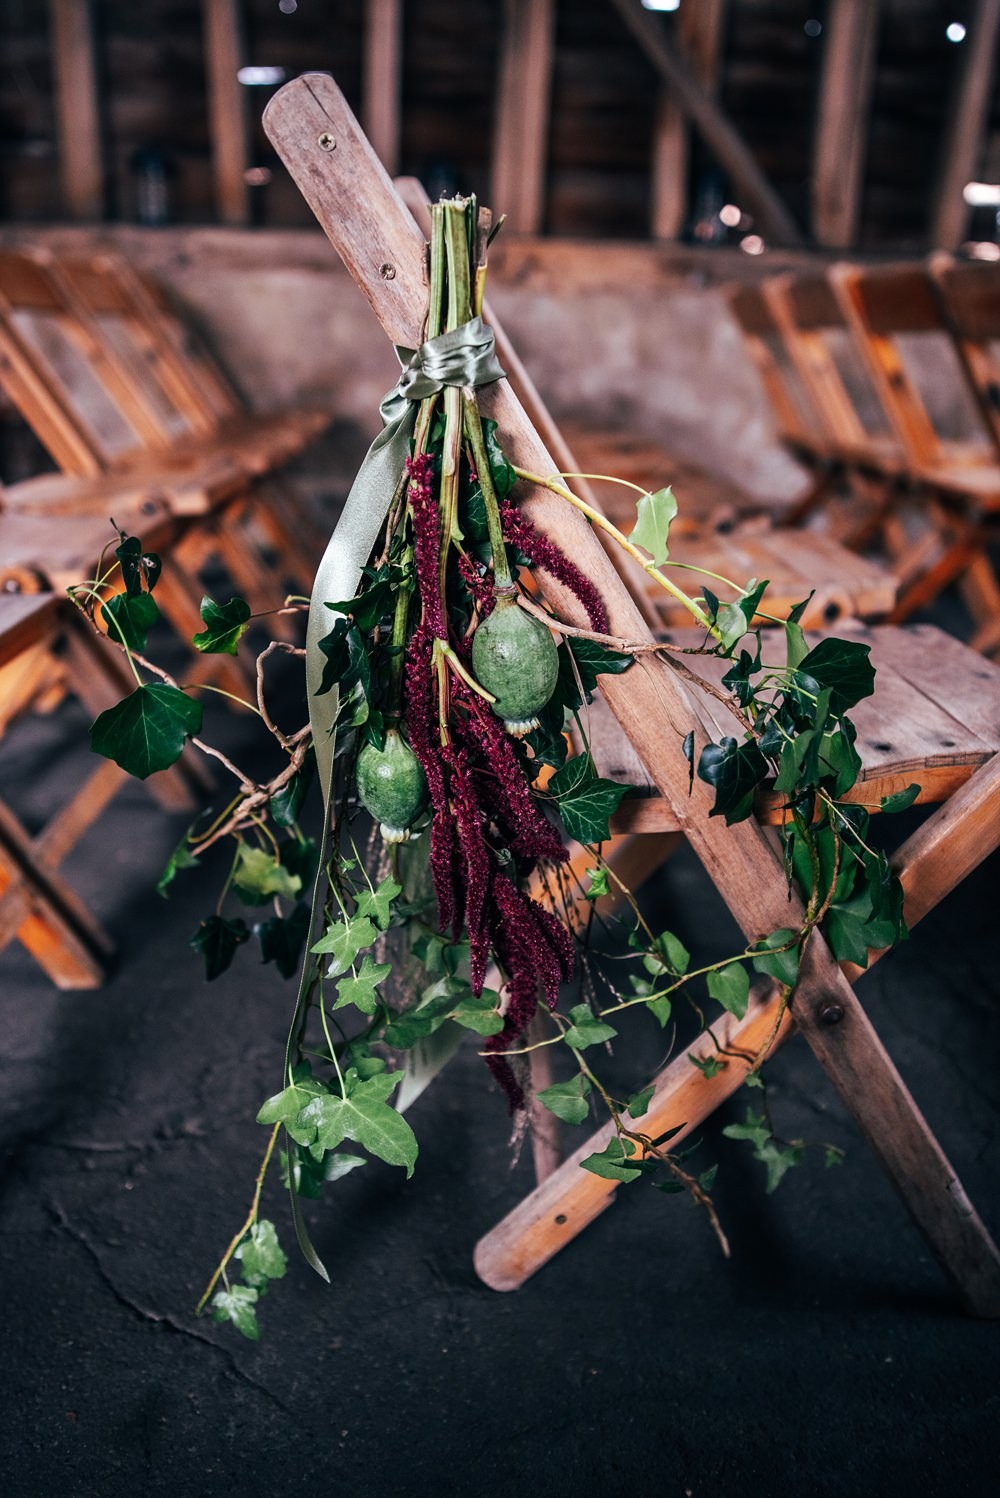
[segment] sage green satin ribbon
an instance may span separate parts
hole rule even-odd
[[[337,688],[319,695],[325,659],[318,643],[332,629],[336,616],[325,604],[353,598],[365,565],[376,542],[410,450],[418,402],[448,386],[481,386],[505,377],[495,353],[493,331],[478,316],[458,328],[427,341],[418,349],[395,348],[403,370],[397,383],[379,405],[384,429],[374,440],[358,472],[316,574],[311,597],[306,640],[306,674],[310,720],[320,782],[326,800],[329,795],[335,746],[335,722],[340,702]]]
[[[330,804],[339,695],[336,687],[319,694],[325,659],[318,643],[331,629],[337,615],[325,605],[354,597],[365,565],[378,538],[410,450],[418,402],[448,386],[481,386],[505,377],[496,357],[492,330],[478,317],[425,343],[418,349],[395,348],[403,370],[397,383],[379,405],[384,428],[371,445],[355,479],[316,574],[310,602],[306,644],[306,675],[310,722],[323,800],[323,837],[313,889],[309,928],[295,1008],[286,1045],[285,1083],[290,1082],[310,990],[313,963],[309,954],[326,864],[326,849],[330,834]],[[309,1265],[325,1280],[330,1279],[310,1240],[290,1171],[289,1182],[292,1215],[298,1244]],[[426,1059],[405,1103],[419,1094],[452,1053],[465,1031],[454,1025],[457,1034]]]

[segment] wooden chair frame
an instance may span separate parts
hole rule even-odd
[[[809,944],[794,1002],[794,1022],[806,1037],[970,1307],[983,1314],[1000,1314],[1000,1256],[855,996],[848,977],[820,938]],[[306,74],[276,93],[265,114],[265,130],[394,344],[417,345],[425,314],[425,242],[330,77]],[[788,900],[780,862],[761,827],[753,819],[726,830],[709,816],[711,793],[698,782],[690,790],[687,763],[676,741],[689,724],[699,753],[709,735],[699,706],[666,664],[646,664],[641,672],[606,678],[603,695],[743,931],[753,939],[796,920],[801,912]],[[910,843],[901,868],[913,919],[919,919],[1000,841],[1000,759],[993,758]],[[641,613],[580,515],[543,490],[525,498],[526,512],[585,568],[607,600],[613,632],[628,639],[649,638]],[[512,459],[528,471],[552,472],[556,467],[508,384],[502,381],[482,392],[483,411],[497,419]],[[537,1227],[519,1235],[521,1278],[581,1229],[587,1213],[551,1212],[551,1202],[540,1212],[526,1207]],[[744,1023],[756,1028],[757,1045],[745,1034],[742,1041],[752,1055],[776,1024],[773,1006],[756,1005]],[[734,1083],[722,1072],[698,1095],[706,1114]],[[547,593],[566,619],[579,619],[579,609],[555,584]],[[602,1205],[608,1184],[576,1171],[572,1190],[595,1191]],[[640,1126],[654,1128],[655,1094],[650,1113]]]
[[[989,553],[989,522],[1000,513],[1000,467],[988,430],[977,443],[946,441],[940,435],[907,366],[898,341],[903,334],[937,334],[955,347],[930,275],[923,265],[864,267],[840,263],[830,268],[831,284],[858,345],[886,415],[903,450],[910,478],[925,491],[925,512],[936,535],[936,546],[915,573],[890,618],[901,621],[934,599],[949,584],[958,582],[977,626],[972,642],[976,648],[991,649],[995,646],[1000,618],[1000,584]]]

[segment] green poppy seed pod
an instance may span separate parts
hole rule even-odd
[[[504,720],[506,731],[520,738],[539,726],[538,714],[548,702],[554,692],[559,670],[558,651],[550,631],[541,622],[518,607],[513,597],[500,594],[493,612],[475,631],[472,646],[472,665],[477,682],[497,698],[492,710]]]
[[[427,788],[424,773],[414,753],[396,729],[388,729],[382,750],[372,743],[365,745],[358,757],[356,774],[358,793],[363,804],[372,817],[380,823],[380,831],[387,844],[409,841],[411,824],[422,809],[426,798]]]

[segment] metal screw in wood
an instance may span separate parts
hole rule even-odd
[[[317,143],[322,151],[331,152],[336,148],[336,138],[329,132],[324,132],[319,135]]]

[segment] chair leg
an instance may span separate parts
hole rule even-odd
[[[813,941],[805,959],[803,980],[794,997],[794,1017],[857,1121],[969,1310],[981,1316],[1000,1316],[1000,1254],[836,964],[821,943]],[[614,1132],[610,1123],[583,1144],[559,1168],[477,1244],[475,1259],[478,1274],[493,1289],[516,1289],[612,1202],[617,1185],[579,1169],[583,1157],[606,1146]],[[911,928],[1000,844],[1000,759],[998,755],[954,795],[899,851],[895,860],[904,888],[906,917]],[[791,1016],[772,993],[753,1004],[738,1025],[727,1013],[714,1028],[728,1063],[708,1080],[690,1063],[689,1056],[700,1056],[707,1043],[703,1036],[659,1073],[649,1111],[635,1126],[653,1137],[680,1124],[677,1144],[742,1084],[750,1060],[764,1048],[771,1053],[791,1029]]]
[[[110,938],[47,861],[7,807],[0,803],[0,950],[16,936],[60,989],[92,989],[103,983],[106,961],[115,950]]]

